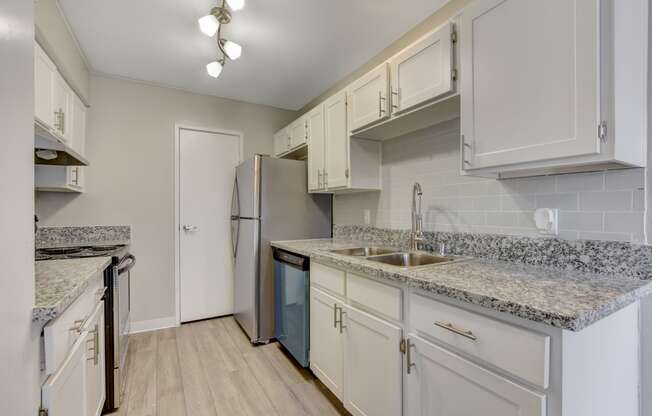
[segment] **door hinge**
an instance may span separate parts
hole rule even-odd
[[[405,339],[401,339],[399,345],[399,351],[403,354],[407,353],[406,352],[406,341]]]
[[[451,32],[451,41],[452,43],[456,43],[457,41],[457,33],[458,32],[455,31]]]
[[[46,409],[40,408],[39,411],[38,416],[48,416],[49,414],[48,410]]]
[[[457,76],[458,72],[457,69],[452,69],[451,72],[451,78],[454,82],[455,81],[457,80]]]
[[[608,142],[607,141],[607,123],[604,119],[598,126],[598,138],[604,143]]]
[[[349,178],[349,169],[347,169],[349,168],[345,169],[345,177],[348,178]]]

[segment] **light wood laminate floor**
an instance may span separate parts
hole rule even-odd
[[[278,343],[259,346],[252,346],[232,316],[215,319],[186,324],[179,327],[132,335],[130,339],[130,347],[125,402],[113,416],[193,416],[292,415],[349,415],[333,395],[308,371],[296,365]]]

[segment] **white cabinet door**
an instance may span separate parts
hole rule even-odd
[[[35,119],[47,127],[52,127],[54,124],[54,114],[52,104],[53,82],[53,77],[56,70],[55,66],[39,45],[35,43],[35,54],[34,83],[35,105]]]
[[[441,28],[421,39],[392,58],[390,62],[392,113],[398,113],[443,96],[453,91],[455,85],[452,78],[453,58],[452,36],[454,28],[452,23],[447,23]]]
[[[55,72],[53,76],[52,103],[54,119],[54,123],[53,125],[55,133],[69,145],[71,141],[70,124],[71,119],[70,115],[71,99],[72,92],[71,92],[69,87],[59,73]]]
[[[477,0],[464,10],[460,18],[459,36],[461,59],[461,126],[463,138],[463,169],[474,169],[599,153],[598,126],[600,122],[599,99],[599,21],[600,13],[598,0]]]
[[[87,416],[100,416],[103,408],[106,396],[105,383],[105,353],[104,342],[105,338],[104,327],[104,303],[102,300],[98,305],[85,326],[89,336],[87,348],[89,353],[86,362],[86,390]]]
[[[342,303],[335,298],[315,288],[310,288],[310,368],[323,384],[341,400],[343,396],[343,347],[341,331],[336,321],[342,317],[339,313]]]
[[[388,64],[384,63],[355,81],[348,87],[347,92],[350,109],[350,117],[349,130],[354,131],[389,117],[388,104]]]
[[[344,364],[345,380],[344,407],[355,416],[396,416],[402,414],[402,360],[403,356],[399,349],[401,338],[401,329],[395,326],[347,305],[344,314]]]
[[[289,135],[288,132],[288,128],[286,127],[277,132],[274,136],[274,153],[276,157],[284,153],[289,149],[290,145]]]
[[[308,112],[306,117],[308,128],[308,191],[315,191],[322,190],[325,155],[325,144],[324,135],[325,133],[323,104]]]
[[[306,143],[307,139],[307,121],[305,117],[303,117],[293,122],[290,126],[290,147],[295,148],[301,145]]]
[[[409,416],[478,416],[546,416],[546,395],[525,388],[454,354],[417,337],[411,335],[409,348],[411,361],[405,365],[413,364],[407,377],[407,407]]]
[[[73,345],[68,356],[63,362],[59,369],[47,379],[42,388],[42,408],[48,410],[48,416],[87,416],[87,402],[86,398],[87,384],[87,376],[86,369],[88,341],[92,338],[87,332],[83,332]]]
[[[349,160],[349,135],[347,127],[347,94],[343,91],[329,98],[324,104],[325,124],[325,141],[326,155],[325,178],[323,179],[327,188],[338,188],[348,186]]]

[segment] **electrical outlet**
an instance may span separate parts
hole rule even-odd
[[[369,209],[365,209],[364,212],[364,224],[366,225],[370,225],[371,221],[371,213]]]

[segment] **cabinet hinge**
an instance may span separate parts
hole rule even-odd
[[[458,32],[455,31],[451,32],[451,41],[452,43],[456,43],[457,41],[457,33]]]
[[[451,72],[451,79],[454,81],[458,80],[457,79],[457,73],[458,75],[457,69],[452,69]]]
[[[604,143],[608,142],[607,141],[607,123],[604,119],[598,126],[598,138]]]
[[[345,169],[345,177],[348,178],[349,178],[349,169],[347,169],[349,168]]]
[[[49,411],[46,409],[40,408],[39,411],[38,416],[47,416],[49,415]]]
[[[399,345],[399,351],[403,354],[407,353],[406,352],[406,341],[405,339],[401,339]]]

